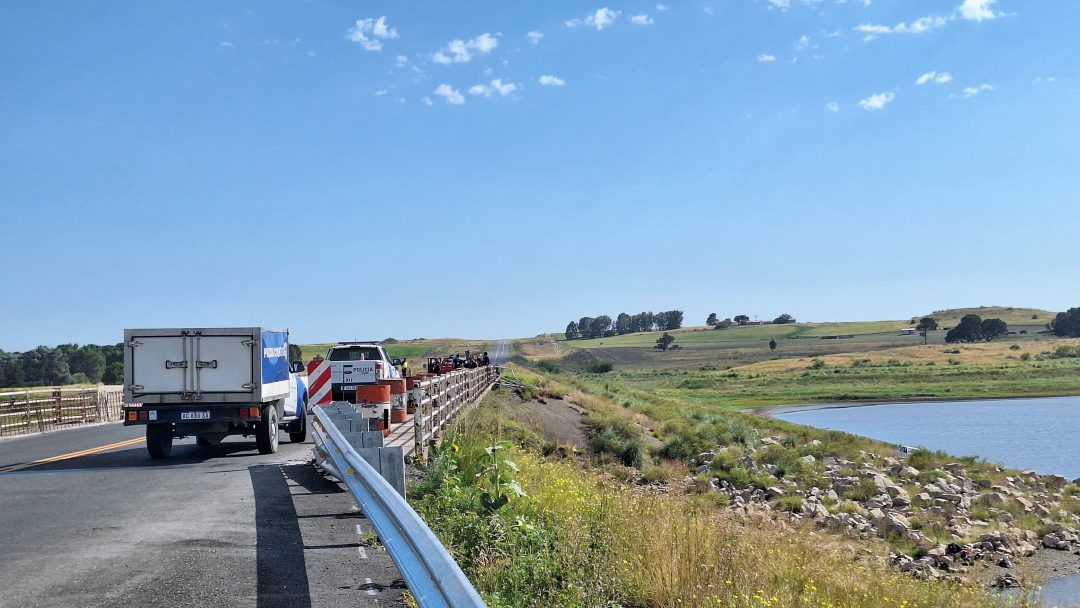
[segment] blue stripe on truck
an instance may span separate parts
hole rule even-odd
[[[263,384],[289,380],[288,341],[288,336],[287,332],[263,331],[261,335],[262,343],[262,378]]]

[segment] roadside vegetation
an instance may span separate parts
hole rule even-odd
[[[594,450],[614,452],[612,460],[599,458],[584,466],[560,453],[530,429],[514,421],[505,412],[506,391],[489,396],[479,408],[465,418],[432,462],[424,482],[411,492],[411,502],[444,542],[491,607],[614,606],[762,607],[766,606],[905,607],[966,607],[999,605],[977,585],[923,581],[899,574],[884,562],[885,549],[873,550],[839,537],[818,538],[774,520],[737,518],[719,510],[711,498],[694,493],[651,493],[625,481],[625,475],[611,474],[615,467],[625,467],[627,446],[643,433],[640,416],[585,390],[529,375],[525,381],[549,396],[560,395],[587,404]],[[663,465],[648,465],[645,471],[655,471]],[[685,466],[675,468],[675,474],[685,475]]]

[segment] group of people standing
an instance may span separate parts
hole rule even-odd
[[[474,369],[480,367],[491,365],[489,354],[485,351],[479,354],[472,353],[469,351],[465,351],[464,355],[457,353],[453,355],[441,358],[428,358],[428,373],[432,373],[436,374],[463,368],[468,369]]]

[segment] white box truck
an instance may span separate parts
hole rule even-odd
[[[124,333],[124,397],[126,405],[124,411],[124,426],[145,425],[148,452],[152,458],[167,458],[170,454],[174,438],[194,436],[200,446],[211,446],[231,435],[254,436],[260,453],[269,454],[277,451],[279,430],[286,430],[292,442],[304,442],[307,436],[307,385],[301,373],[303,364],[289,362],[288,332],[249,328],[230,328],[126,329]]]

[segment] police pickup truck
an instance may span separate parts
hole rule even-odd
[[[289,364],[288,332],[250,328],[126,329],[124,333],[124,426],[146,426],[147,449],[153,459],[170,456],[174,438],[195,436],[198,446],[211,446],[231,435],[254,436],[259,453],[268,454],[277,452],[280,430],[287,432],[291,442],[304,442],[307,437],[307,387],[300,362]]]
[[[331,371],[331,384],[332,400],[354,402],[357,386],[365,384],[376,384],[380,380],[402,378],[396,366],[401,364],[401,360],[390,358],[382,346],[375,343],[345,342],[331,347],[328,352],[326,358]]]

